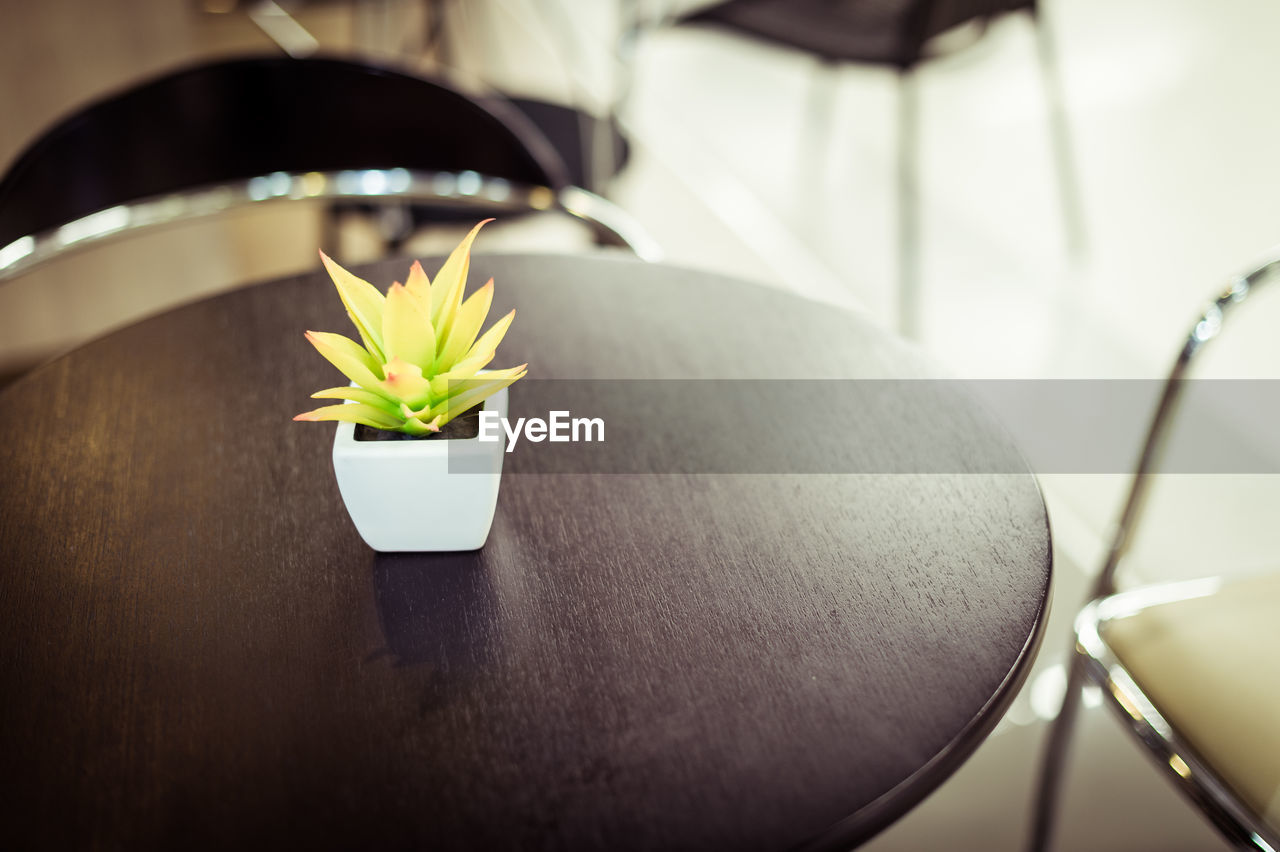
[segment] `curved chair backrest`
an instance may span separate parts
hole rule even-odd
[[[1150,474],[1157,469],[1162,452],[1193,360],[1208,342],[1219,335],[1228,316],[1263,284],[1280,275],[1280,257],[1256,266],[1252,271],[1234,278],[1197,321],[1189,332],[1178,357],[1164,384],[1159,402],[1148,430],[1133,479],[1103,567],[1095,581],[1092,598],[1098,598],[1116,592],[1115,573],[1132,541],[1139,522],[1148,491]]]
[[[252,57],[214,62],[170,73],[93,103],[46,131],[17,158],[0,181],[0,246],[125,202],[280,171],[296,173],[385,168],[446,172],[470,172],[560,191],[567,183],[566,170],[548,141],[519,111],[499,101],[483,103],[436,81],[379,66],[331,58]]]

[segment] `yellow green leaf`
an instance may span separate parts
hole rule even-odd
[[[442,398],[455,397],[465,392],[493,381],[520,375],[526,372],[527,364],[523,364],[516,367],[487,371],[466,379],[447,379],[447,385],[441,394],[436,392],[438,385],[433,381],[433,398],[438,403]]]
[[[417,416],[410,416],[405,418],[401,431],[411,435],[420,436],[439,431],[441,425],[442,419],[438,416],[428,421],[423,420]]]
[[[297,415],[292,419],[296,421],[341,421],[364,424],[374,428],[394,430],[400,428],[401,420],[367,404],[344,404],[327,406]]]
[[[431,286],[430,281],[419,261],[415,260],[411,268],[405,284],[406,289],[419,301],[426,314],[430,316],[431,294]]]
[[[465,299],[471,246],[488,219],[476,225],[453,251],[432,280],[418,262],[413,263],[403,285],[396,281],[384,296],[374,286],[349,272],[322,252],[321,257],[363,345],[344,335],[308,331],[307,340],[357,386],[329,388],[313,394],[313,398],[345,400],[346,404],[328,406],[296,416],[297,420],[344,420],[419,436],[432,432],[526,374],[526,365],[479,374],[492,360],[513,319],[513,310],[476,338],[492,307],[493,280]]]
[[[393,401],[386,398],[376,391],[358,387],[345,386],[327,389],[311,394],[312,398],[321,399],[345,399],[379,408],[393,414],[398,411],[397,404]]]
[[[494,356],[494,351],[474,355],[459,363],[448,371],[437,375],[430,380],[431,395],[438,399],[448,396],[451,384],[464,380],[469,379],[488,364]]]
[[[486,352],[493,353],[503,339],[513,320],[516,313],[514,309],[499,320],[474,342],[462,360],[468,360],[478,354]]]
[[[362,387],[374,388],[382,379],[381,369],[366,350],[350,339],[336,333],[307,331],[305,337],[321,354],[350,379]]]
[[[413,408],[421,408],[428,401],[430,393],[430,383],[424,378],[422,368],[398,358],[393,358],[384,368],[386,379],[380,383],[380,388],[389,394],[396,400],[407,404]]]
[[[493,219],[488,219],[478,223],[450,254],[432,282],[430,287],[431,305],[431,320],[437,332],[438,346],[447,337],[449,322],[461,299],[469,269],[470,249],[481,227]]]
[[[390,358],[399,358],[425,370],[430,368],[435,356],[436,345],[435,334],[427,315],[422,312],[419,300],[411,294],[405,286],[395,283],[388,292],[383,309],[382,322],[382,333],[385,353]]]
[[[432,407],[429,414],[442,416],[441,425],[447,423],[476,405],[482,402],[494,393],[509,385],[525,375],[526,371],[522,370],[516,374],[505,378],[484,382],[458,395],[447,399]]]
[[[493,279],[491,278],[484,286],[468,297],[458,310],[448,331],[448,339],[440,349],[440,353],[435,365],[437,370],[448,369],[468,352],[476,337],[490,309],[493,293]]]
[[[336,287],[349,316],[372,355],[379,360],[386,360],[381,334],[384,297],[374,286],[344,269],[321,251],[320,256]]]

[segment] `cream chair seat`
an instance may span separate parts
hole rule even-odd
[[[1128,685],[1105,676],[1104,686],[1122,704],[1140,708],[1143,694],[1151,708],[1159,708],[1170,729],[1182,740],[1182,750],[1203,767],[1213,767],[1227,787],[1260,819],[1272,834],[1280,834],[1280,684],[1280,573],[1226,582],[1209,580],[1154,587],[1116,595],[1088,611],[1077,627],[1082,642],[1094,643],[1089,656],[1104,659],[1107,646],[1142,694],[1126,693]],[[1174,772],[1185,770],[1172,755]]]

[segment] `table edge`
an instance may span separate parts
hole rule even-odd
[[[1030,675],[1045,635],[1052,605],[1054,565],[1052,530],[1046,504],[1044,517],[1048,549],[1048,562],[1044,595],[1037,611],[1033,628],[1016,659],[994,694],[982,705],[969,722],[947,745],[913,773],[875,799],[813,837],[792,848],[792,852],[842,852],[868,841],[910,812],[954,774],[987,739],[1004,716]],[[1032,477],[1043,505],[1043,493],[1033,473]]]

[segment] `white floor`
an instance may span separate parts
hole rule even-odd
[[[936,58],[918,71],[923,344],[956,375],[977,378],[1141,378],[1161,376],[1199,308],[1227,279],[1280,243],[1280,114],[1273,102],[1280,71],[1280,7],[1263,0],[1047,0],[1044,12],[1059,59],[1084,227],[1084,245],[1075,255],[1067,247],[1032,26],[1024,16],[1004,20],[968,49]],[[667,26],[645,35],[628,65],[619,68],[599,34],[611,23],[608,4],[493,0],[467,7],[458,41],[470,46],[470,72],[497,86],[600,103],[613,81],[631,80],[624,118],[633,143],[633,160],[610,194],[648,226],[672,262],[715,269],[860,310],[888,326],[896,322],[895,74],[856,66],[823,74],[808,56],[716,33]],[[1020,848],[1032,775],[1073,610],[1099,560],[1125,479],[1119,474],[1043,476],[1055,536],[1057,584],[1049,633],[1033,678],[993,736],[948,783],[866,848],[884,850]],[[58,0],[33,11],[21,45],[12,27],[0,39],[0,89],[20,115],[0,130],[0,160],[7,161],[30,134],[81,100],[188,52],[224,52],[230,45],[269,45],[245,20],[159,3],[148,25],[125,36],[115,25],[128,3],[78,5]],[[1097,706],[1086,712],[1064,805],[1061,850],[1212,850],[1226,848]],[[1276,477],[1170,477],[1149,508],[1155,534],[1142,540],[1132,573],[1141,576],[1191,576],[1257,566],[1271,557],[1270,527],[1280,490]],[[84,335],[244,276],[242,257],[285,254],[268,246],[239,251],[256,223],[216,244],[195,237],[183,254],[193,275],[179,286],[106,303],[50,286],[0,285],[0,359],[58,346],[69,314]],[[1280,352],[1262,317],[1219,348],[1204,366],[1215,376],[1277,377]],[[77,56],[52,48],[70,32],[93,25],[102,34]],[[22,70],[54,56],[40,97],[23,91]],[[350,36],[322,3],[304,19],[319,32]],[[99,274],[126,282],[129,272],[79,261],[67,280]]]

